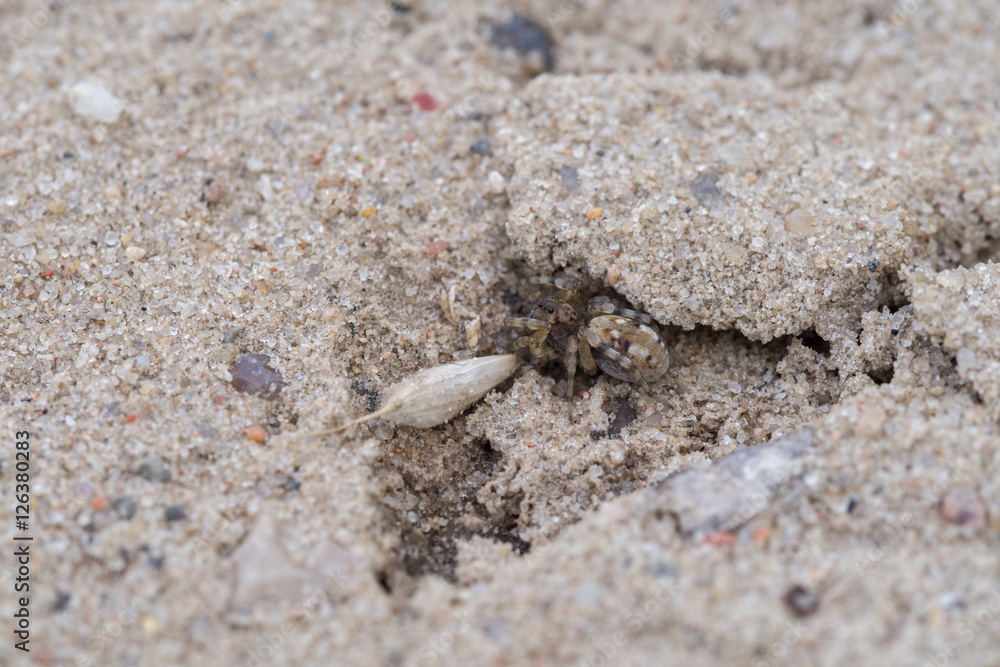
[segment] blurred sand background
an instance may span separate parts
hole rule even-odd
[[[1000,302],[1000,80],[997,2],[896,1],[659,3],[634,1],[332,3],[220,1],[167,3],[0,2],[0,429],[4,554],[14,551],[14,432],[31,431],[32,651],[22,655],[5,628],[0,663],[16,665],[986,665],[1000,661]],[[337,436],[297,437],[374,410],[385,387],[416,370],[453,360],[510,351],[515,335],[502,322],[531,308],[531,277],[565,274],[656,317],[673,362],[654,396],[605,376],[582,378],[568,419],[563,368],[526,358],[514,377],[446,426],[423,430],[377,422]],[[0,559],[5,618],[13,613],[13,558]]]

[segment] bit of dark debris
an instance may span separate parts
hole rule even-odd
[[[605,406],[605,410],[614,413],[615,417],[607,431],[609,437],[618,437],[623,429],[629,426],[636,420],[637,414],[626,397],[617,397],[610,407]]]
[[[130,497],[124,496],[115,500],[113,504],[113,508],[120,518],[127,520],[131,520],[134,516],[136,512],[136,502]]]
[[[471,144],[470,149],[472,153],[485,156],[491,154],[491,141],[487,138],[482,138]]]
[[[164,515],[167,522],[171,522],[183,519],[187,517],[186,511],[184,507],[180,505],[176,505],[166,508]]]
[[[810,590],[799,584],[796,584],[789,588],[783,598],[786,605],[794,615],[801,618],[809,616],[816,612],[819,606],[820,598],[818,594]]]
[[[546,30],[530,19],[521,15],[514,14],[506,23],[491,25],[489,41],[501,49],[514,48],[518,53],[527,55],[533,53],[539,54],[542,58],[544,72],[552,71],[555,59],[553,41]]]

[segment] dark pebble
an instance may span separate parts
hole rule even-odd
[[[283,483],[281,488],[287,492],[291,492],[299,490],[301,486],[301,483],[293,477],[289,476],[285,482]]]
[[[184,507],[180,505],[176,505],[167,508],[165,511],[165,519],[169,522],[175,521],[186,518],[187,515]]]
[[[136,502],[131,498],[127,496],[119,498],[114,501],[113,506],[114,511],[118,514],[118,516],[126,520],[131,520],[134,516],[136,512]]]
[[[523,16],[515,14],[507,22],[491,26],[490,42],[500,48],[513,48],[520,54],[540,53],[545,71],[551,71],[554,66],[554,52],[553,41],[546,30],[531,20]]]
[[[799,584],[794,584],[786,593],[783,599],[786,605],[793,614],[798,617],[806,617],[811,615],[817,611],[820,601],[819,595]]]
[[[50,605],[50,612],[57,613],[64,611],[68,606],[72,598],[71,594],[67,593],[63,591],[57,590],[55,598]]]
[[[489,155],[491,152],[491,144],[489,138],[483,138],[474,142],[470,147],[470,151],[475,154],[482,155]]]
[[[255,354],[243,354],[235,362],[231,370],[232,378],[231,385],[237,390],[245,393],[258,395],[269,400],[274,400],[278,397],[283,384],[283,378],[279,372],[268,366],[270,359],[269,355]]]

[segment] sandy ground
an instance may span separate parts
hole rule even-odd
[[[0,434],[3,439],[3,615],[13,629],[16,536],[30,536],[30,655],[19,652],[6,625],[0,663],[15,665],[772,665],[982,665],[1000,662],[1000,303],[1000,154],[997,2],[683,3],[555,1],[544,3],[259,3],[221,1],[144,4],[0,3]],[[514,377],[447,425],[424,430],[377,421],[340,435],[301,437],[373,410],[386,387],[422,367],[511,350],[516,336],[503,319],[528,313],[538,275],[577,277],[585,295],[605,294],[651,314],[661,326],[672,367],[651,393],[603,375],[579,377],[570,407],[562,365],[524,358]],[[30,519],[27,531],[15,528],[15,434],[30,432]]]

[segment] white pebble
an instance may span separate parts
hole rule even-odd
[[[85,82],[79,82],[69,90],[70,104],[76,113],[86,118],[108,124],[116,122],[120,116],[124,105],[121,100],[101,86]]]

